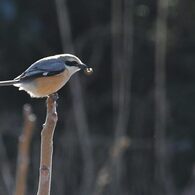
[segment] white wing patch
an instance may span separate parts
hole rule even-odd
[[[48,75],[48,72],[45,72],[41,75],[46,76]]]

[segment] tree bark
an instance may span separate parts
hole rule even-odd
[[[56,110],[56,101],[58,97],[57,94],[51,94],[47,99],[47,113],[46,120],[41,133],[41,153],[40,164],[39,183],[37,195],[50,195],[51,182],[52,168],[53,145],[53,137],[56,125],[58,118]]]

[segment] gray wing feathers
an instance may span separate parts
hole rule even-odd
[[[45,59],[41,60],[40,60],[31,65],[28,69],[15,79],[26,79],[32,77],[49,76],[61,73],[62,72],[65,70],[65,65],[63,61],[58,59]]]

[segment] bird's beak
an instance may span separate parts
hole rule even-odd
[[[93,73],[93,69],[87,65],[85,64],[79,64],[78,67],[82,70],[83,70],[86,75],[91,75]]]
[[[89,67],[85,64],[78,64],[78,67],[82,70],[84,70],[88,68]]]

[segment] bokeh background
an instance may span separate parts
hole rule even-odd
[[[179,0],[92,0],[35,0],[31,1],[21,0],[0,0],[0,80],[12,79],[22,72],[35,61],[43,57],[63,53],[72,53],[80,57],[83,62],[92,66],[94,70],[94,75],[87,76],[80,72],[72,77],[70,82],[59,91],[58,110],[59,119],[56,129],[54,139],[53,174],[52,179],[52,194],[67,195],[178,195],[190,195],[195,194],[195,79],[195,4],[194,0],[185,1]],[[15,87],[1,87],[0,92],[0,195],[12,194],[15,184],[18,139],[22,131],[23,125],[22,107],[26,103],[30,103],[37,118],[30,149],[30,159],[26,195],[36,194],[38,183],[40,147],[40,134],[46,111],[45,99],[32,99],[24,92],[19,92]]]

